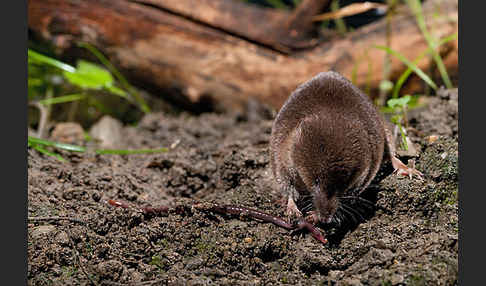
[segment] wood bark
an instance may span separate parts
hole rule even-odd
[[[210,101],[218,109],[240,109],[245,107],[250,96],[275,108],[279,108],[291,92],[299,85],[321,71],[334,70],[349,78],[355,78],[357,85],[363,88],[367,86],[376,87],[382,78],[385,54],[373,46],[385,45],[386,22],[382,20],[370,24],[333,41],[312,37],[309,23],[300,23],[295,19],[302,19],[298,15],[313,15],[302,5],[293,12],[271,11],[228,0],[175,1],[141,0],[28,0],[28,25],[33,34],[54,44],[62,56],[70,53],[76,41],[88,42],[100,50],[131,79],[148,89],[169,97],[174,102],[189,105]],[[391,48],[401,53],[409,59],[414,59],[428,47],[413,17],[405,6],[393,19]],[[429,30],[436,37],[448,36],[458,31],[458,0],[427,0],[422,7]],[[447,65],[457,66],[457,61],[447,59],[457,57],[457,40],[443,47],[442,52]],[[393,59],[391,67],[392,80],[406,68],[400,61]],[[419,62],[419,67],[426,69],[431,65],[430,59]],[[307,5],[325,5],[327,1],[308,1]]]
[[[253,5],[248,5],[242,1],[228,0],[189,0],[175,1],[153,0],[131,0],[131,1],[144,4],[148,4],[204,24],[262,45],[267,46],[284,53],[289,53],[292,49],[307,48],[317,44],[315,37],[317,24],[312,21],[312,17],[324,10],[329,4],[330,0],[303,0],[301,4],[292,12],[260,7]]]

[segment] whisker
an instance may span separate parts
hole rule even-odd
[[[336,211],[336,212],[332,218],[332,222],[335,223],[339,226],[341,225],[342,221],[343,219],[344,221],[344,217],[342,213],[338,211]]]
[[[308,204],[301,208],[301,211],[306,212],[312,209],[313,208],[313,204],[311,203]]]
[[[353,214],[357,214],[362,221],[365,221],[364,217],[362,216],[360,212],[359,212],[355,209],[351,207],[344,204],[341,204],[344,209],[348,209],[349,211],[355,213]]]
[[[358,200],[370,206],[375,207],[375,203],[372,202],[368,200],[358,196],[342,196],[344,197],[339,197],[339,199],[349,200],[353,199]]]
[[[312,203],[313,199],[312,197],[309,197],[305,198],[299,201],[299,204],[304,205],[308,205],[306,204]]]
[[[370,209],[365,207],[366,206],[360,205],[355,205],[354,207],[358,212],[364,216],[367,216],[368,212],[369,214]]]
[[[348,210],[342,207],[339,208],[339,209],[349,215],[352,219],[354,223],[358,223],[360,222],[356,219],[355,214],[354,214]]]

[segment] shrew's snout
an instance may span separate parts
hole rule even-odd
[[[332,220],[332,218],[335,213],[337,209],[337,197],[332,195],[330,197],[327,192],[323,192],[320,188],[316,187],[314,189],[314,202],[315,213],[319,221],[325,223],[330,223]]]

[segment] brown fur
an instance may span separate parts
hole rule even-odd
[[[305,197],[313,196],[313,206],[320,221],[329,221],[338,206],[338,197],[353,189],[364,190],[375,176],[385,155],[389,153],[383,119],[367,96],[365,95],[349,81],[336,72],[323,72],[301,85],[292,93],[279,112],[273,124],[270,146],[272,171],[284,194],[296,202]]]

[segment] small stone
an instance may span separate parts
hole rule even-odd
[[[393,274],[391,278],[391,281],[392,285],[397,285],[401,283],[403,283],[404,279],[405,278],[401,275],[397,274]]]
[[[117,120],[105,114],[98,122],[94,124],[89,133],[95,139],[100,141],[100,148],[119,148],[123,145],[121,144],[122,140],[122,124]]]
[[[194,270],[198,269],[204,264],[204,260],[203,259],[199,257],[195,257],[187,261],[185,265],[185,268],[189,270]]]
[[[133,269],[130,269],[129,272],[131,277],[131,281],[136,282],[141,282],[144,277],[141,273]]]
[[[54,128],[51,134],[51,139],[54,141],[70,144],[79,144],[83,142],[85,137],[83,129],[80,124],[73,122],[64,122],[62,123],[58,123]]]
[[[56,227],[52,225],[40,225],[42,226],[38,226],[33,229],[31,234],[34,239],[40,238],[43,235],[47,235],[54,231]]]
[[[64,231],[62,231],[58,233],[56,237],[56,241],[59,245],[63,246],[67,246],[70,245],[69,237],[67,233]]]
[[[344,276],[344,272],[339,270],[332,270],[330,271],[329,272],[329,277],[334,280],[339,280],[343,278]]]
[[[388,248],[386,244],[383,240],[378,240],[376,243],[375,247],[379,249],[386,249]]]
[[[109,261],[104,261],[98,264],[97,267],[97,273],[102,279],[117,280],[121,275],[124,269],[123,265],[120,261],[116,260],[107,260]]]

